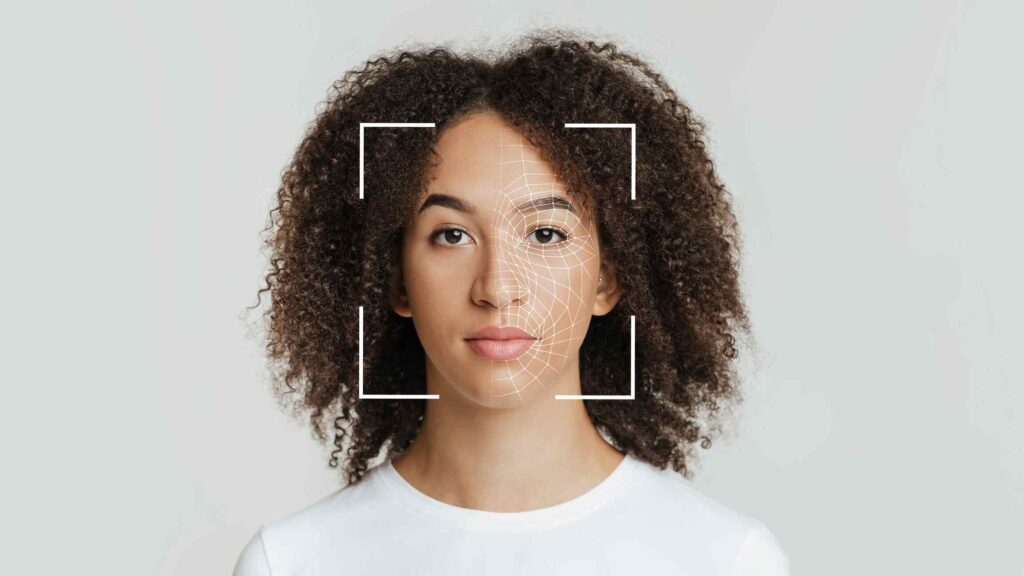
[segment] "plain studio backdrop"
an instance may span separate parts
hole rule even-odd
[[[791,558],[794,574],[1024,574],[1024,440],[1021,346],[1022,149],[1020,3],[940,1],[780,2],[405,2],[97,2],[6,6],[1,17],[4,275],[0,319],[3,337],[3,463],[1,572],[8,574],[226,574],[258,525],[307,505],[340,486],[340,471],[326,467],[329,450],[275,407],[261,345],[241,316],[262,285],[266,262],[259,239],[282,171],[332,82],[385,49],[414,42],[495,47],[534,27],[555,26],[593,34],[649,59],[707,123],[719,172],[733,195],[745,242],[743,279],[760,351],[741,350],[747,402],[732,433],[706,452],[694,481],[698,489],[771,527]]]

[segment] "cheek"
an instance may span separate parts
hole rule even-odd
[[[575,317],[592,303],[594,287],[593,283],[596,272],[591,271],[592,266],[589,260],[583,262],[569,258],[549,259],[544,263],[537,263],[534,267],[534,283],[533,298],[536,306],[543,308],[550,312],[559,312]]]
[[[456,258],[447,258],[432,252],[429,247],[409,249],[405,254],[403,267],[407,293],[415,314],[417,310],[421,315],[440,314],[460,302],[454,295],[459,294],[467,294],[471,285],[470,268]]]

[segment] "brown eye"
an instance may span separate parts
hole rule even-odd
[[[559,230],[553,228],[548,227],[544,228],[540,228],[531,233],[531,236],[537,235],[538,241],[537,243],[543,245],[549,245],[561,243],[552,241],[555,235],[562,236],[562,242],[567,241],[567,235]]]
[[[464,230],[457,228],[445,228],[436,231],[432,236],[432,240],[435,241],[440,237],[446,240],[440,244],[452,246],[460,245],[460,240],[468,238],[468,234]]]

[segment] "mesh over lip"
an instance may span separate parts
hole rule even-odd
[[[500,337],[498,338],[486,336],[479,337],[471,336],[464,338],[464,340],[493,340],[497,341],[508,340],[539,340],[540,338],[529,335],[525,330],[515,328],[527,334],[523,336]],[[507,329],[516,327],[503,327]]]

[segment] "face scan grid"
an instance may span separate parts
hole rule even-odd
[[[518,142],[504,127],[497,130],[499,150],[498,189],[493,192],[500,198],[490,226],[491,238],[497,239],[503,261],[497,272],[512,276],[499,284],[506,288],[494,313],[496,325],[518,327],[539,338],[521,357],[507,361],[494,360],[506,374],[502,379],[497,372],[490,383],[489,398],[514,395],[523,403],[522,391],[531,386],[545,387],[543,375],[565,364],[570,340],[581,324],[588,326],[590,313],[585,309],[584,286],[563,282],[560,278],[573,276],[557,272],[581,267],[587,259],[599,257],[591,243],[590,232],[581,226],[571,226],[571,210],[541,209],[519,211],[516,207],[528,202],[565,194],[565,190],[555,182],[532,146]],[[530,304],[531,300],[556,302],[543,311]],[[519,231],[531,229],[526,238],[520,238]],[[518,305],[511,305],[514,300],[526,300]],[[544,214],[543,222],[533,216]]]

